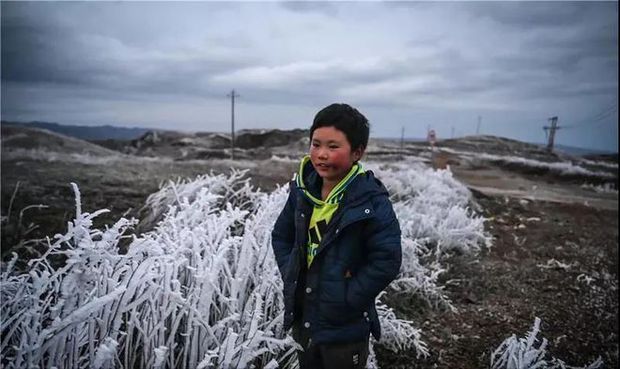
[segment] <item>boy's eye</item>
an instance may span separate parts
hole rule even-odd
[[[339,147],[335,145],[330,145],[329,148],[332,149],[336,149]]]

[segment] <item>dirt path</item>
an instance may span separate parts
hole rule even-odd
[[[548,181],[543,178],[531,179],[513,172],[496,168],[474,169],[470,168],[452,167],[451,169],[455,177],[473,191],[477,191],[489,196],[506,196],[511,198],[524,199],[532,201],[544,201],[569,204],[579,204],[600,209],[618,210],[618,193],[600,193],[590,189],[586,189],[575,183],[565,183]]]

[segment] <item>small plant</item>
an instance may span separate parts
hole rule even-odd
[[[514,334],[502,342],[498,348],[492,353],[490,365],[491,369],[595,369],[602,368],[603,363],[600,357],[592,363],[584,367],[579,367],[569,366],[560,360],[552,357],[546,352],[548,342],[545,338],[539,339],[537,337],[540,332],[540,318],[536,317],[532,328],[524,338],[517,338]]]

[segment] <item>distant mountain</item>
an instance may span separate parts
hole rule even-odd
[[[567,145],[555,144],[555,151],[560,151],[575,156],[607,155],[619,154],[617,151],[613,151],[587,148],[570,146]],[[452,141],[467,140],[477,136],[463,136],[455,138],[439,140],[442,141],[450,142]],[[427,138],[405,138],[404,142],[426,142]],[[525,143],[534,145],[543,150],[546,150],[546,144],[535,142],[522,142]],[[396,142],[400,142],[400,137],[378,137],[381,139],[390,140]],[[495,137],[498,139],[506,139],[510,141],[518,141],[507,138],[496,136],[488,136],[491,137]],[[483,135],[479,137],[485,136]]]
[[[555,145],[555,148],[570,154],[579,156],[592,155],[618,154],[617,153],[612,151],[592,149],[562,145]]]
[[[59,123],[41,122],[37,121],[28,123],[1,121],[2,125],[8,124],[45,129],[69,136],[86,140],[104,140],[108,139],[129,140],[137,139],[150,130],[145,128],[135,128],[119,127],[107,125],[99,126],[80,126],[57,124]]]
[[[6,155],[11,157],[11,153],[15,154],[12,157],[23,155],[37,158],[48,155],[67,154],[83,154],[91,156],[108,157],[120,155],[117,151],[110,150],[99,145],[84,140],[48,130],[23,124],[7,124],[3,121],[0,130],[0,134],[2,138],[2,149],[3,161]]]

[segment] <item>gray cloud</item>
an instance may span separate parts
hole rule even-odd
[[[51,114],[59,120],[101,119],[113,124],[139,120],[145,124],[166,124],[159,116],[176,117],[190,125],[218,115],[213,111],[225,111],[225,94],[234,88],[243,96],[239,99],[253,125],[288,124],[282,119],[306,121],[302,115],[331,101],[347,101],[381,113],[385,136],[400,129],[393,123],[407,114],[429,117],[450,115],[457,122],[464,116],[490,112],[546,116],[551,108],[557,114],[575,115],[618,94],[617,4],[613,3],[515,3],[511,2],[473,3],[335,3],[311,2],[251,3],[94,2],[20,3],[2,2],[2,117],[45,120]],[[71,106],[76,101],[89,110],[88,115]],[[270,113],[267,107],[278,108],[281,113]],[[401,115],[389,118],[390,111]]]
[[[592,8],[592,4],[585,2],[536,2],[530,1],[520,2],[507,1],[503,2],[481,2],[461,4],[461,8],[465,10],[475,17],[488,19],[500,25],[512,27],[522,30],[532,27],[542,27],[549,28],[569,26],[587,19],[587,11]],[[609,3],[610,8],[614,6]]]
[[[32,84],[48,84],[69,85],[104,90],[114,93],[121,91],[128,93],[151,93],[198,94],[208,95],[212,91],[200,81],[218,73],[251,65],[253,57],[239,58],[243,53],[244,46],[242,42],[235,44],[230,43],[223,37],[206,38],[200,48],[157,48],[147,42],[136,43],[135,39],[128,43],[124,38],[118,38],[113,34],[91,32],[87,33],[46,17],[30,19],[18,9],[5,15],[3,2],[2,37],[2,81]]]

